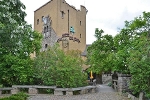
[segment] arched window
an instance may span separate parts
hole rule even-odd
[[[49,29],[48,30],[49,27],[47,25],[47,33]]]
[[[80,22],[80,27],[81,25],[81,20]]]
[[[46,29],[47,30],[45,26],[44,28],[44,33],[46,33]]]
[[[48,46],[48,44],[45,44],[45,48],[49,47]]]
[[[37,19],[37,26],[39,23],[39,19]]]

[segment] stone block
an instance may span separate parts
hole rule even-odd
[[[134,96],[128,93],[128,98],[130,98],[132,100],[139,100],[141,99],[137,98]],[[142,100],[143,100],[143,99],[142,98]]]
[[[118,79],[118,85],[117,83],[118,87],[118,92],[122,92],[128,89],[129,85],[129,84],[131,77],[127,76],[127,78],[124,74],[123,76],[119,76]]]
[[[0,89],[0,94],[1,96],[2,92]]]
[[[11,90],[11,94],[16,94],[20,91],[19,90],[18,88],[14,88]]]
[[[132,95],[130,94],[128,94],[128,98],[131,98]]]
[[[92,88],[91,91],[93,93],[97,92],[96,91],[96,88]]]
[[[89,90],[87,89],[85,89],[85,93],[89,93]]]
[[[63,92],[61,91],[54,90],[54,95],[63,95]]]
[[[80,90],[80,94],[85,94],[85,90]]]
[[[140,92],[139,96],[139,100],[143,100],[144,95],[143,92]]]
[[[29,94],[38,94],[38,90],[35,88],[29,88],[28,91]]]
[[[86,90],[88,90],[88,93],[91,93],[92,92],[92,88]]]
[[[73,91],[66,91],[66,95],[73,95]]]

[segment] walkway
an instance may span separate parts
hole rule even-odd
[[[47,95],[41,94],[40,96],[40,94],[32,96],[30,96],[29,100],[130,100],[126,98],[121,96],[110,87],[109,87],[105,85],[97,85],[98,89],[97,88],[97,93],[93,93],[80,95],[66,96],[61,96]]]

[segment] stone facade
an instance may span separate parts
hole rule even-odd
[[[86,45],[86,17],[87,9],[83,6],[80,7],[80,10],[79,10],[74,7],[70,5],[64,0],[51,0],[36,10],[34,12],[34,30],[39,31],[37,32],[43,33],[43,25],[44,21],[43,18],[46,18],[44,17],[49,16],[50,18],[50,25],[49,29],[51,33],[55,33],[54,38],[52,35],[51,38],[53,39],[48,38],[49,39],[44,39],[42,45],[42,50],[44,50],[44,47],[47,47],[47,45],[52,45],[55,41],[56,43],[56,37],[61,37],[63,33],[68,33],[74,37],[72,38],[78,39],[80,40],[80,44],[79,42],[75,42],[71,40],[68,40],[69,44],[68,49],[71,50],[77,50],[77,49],[81,51],[82,53],[85,49]],[[75,33],[74,34],[70,33],[70,28],[73,27],[75,31]],[[63,48],[63,44],[64,43],[60,42],[60,48]],[[51,42],[50,43],[51,39],[52,41],[52,44],[50,44]],[[50,35],[50,33],[47,33],[47,35]],[[47,42],[48,40],[49,42],[48,44]]]
[[[29,94],[38,94],[38,90],[35,88],[29,88],[28,91]]]
[[[49,46],[53,46],[57,41],[59,37],[57,36],[55,32],[51,26],[51,20],[49,16],[47,16],[43,18],[44,21],[42,35],[43,33],[42,46],[41,51],[45,51],[48,47]]]
[[[11,94],[16,94],[20,91],[19,90],[18,88],[14,88],[11,90]]]
[[[117,83],[118,87],[118,92],[126,92],[124,91],[128,90],[130,81],[131,79],[130,75],[125,75],[127,74],[123,75],[125,74],[118,74],[118,85]]]

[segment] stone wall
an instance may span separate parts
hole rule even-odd
[[[130,81],[131,80],[131,76],[130,75],[122,74],[118,74],[118,92],[126,92],[124,91],[128,90]]]
[[[43,19],[45,19],[45,23],[43,25],[43,29],[42,33],[43,37],[42,42],[42,46],[41,51],[43,51],[48,50],[46,49],[50,46],[53,46],[57,41],[59,37],[57,36],[54,30],[51,26],[51,20],[49,16],[48,16]]]

